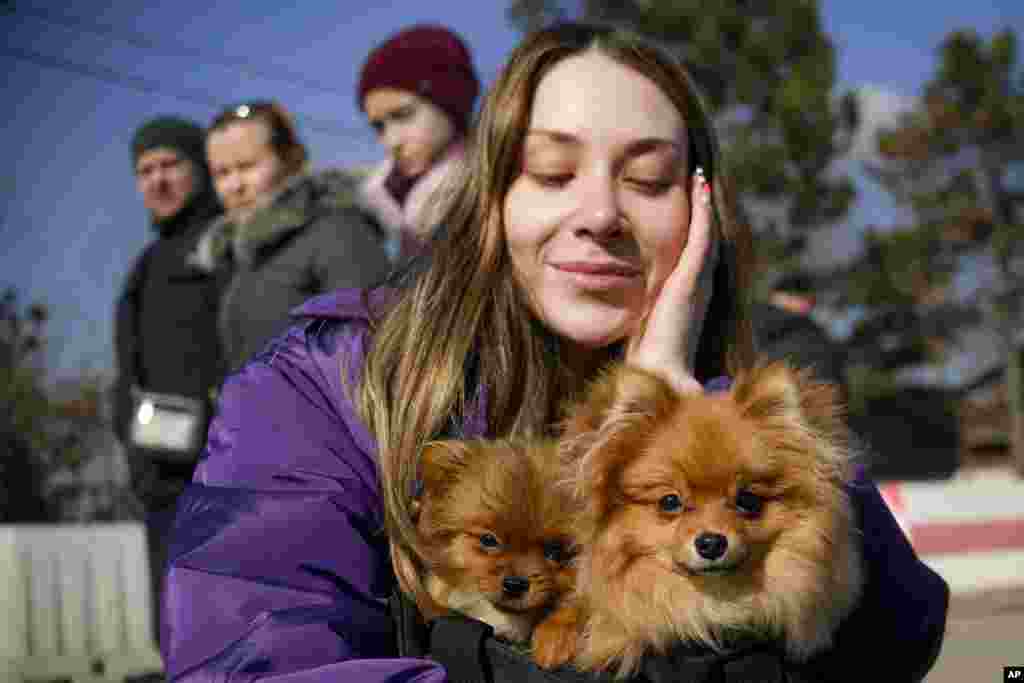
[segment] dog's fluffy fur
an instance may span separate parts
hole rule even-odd
[[[586,506],[576,536],[581,545],[576,593],[544,638],[570,642],[569,631],[577,632],[575,665],[582,670],[615,670],[624,677],[635,672],[645,651],[662,651],[682,640],[724,650],[738,638],[765,638],[781,643],[790,658],[801,661],[830,644],[834,630],[858,599],[863,578],[851,504],[843,487],[850,479],[849,441],[834,387],[776,362],[740,375],[729,392],[680,396],[655,375],[622,364],[601,377],[567,418],[562,456],[573,469],[577,494]],[[558,664],[569,654],[552,655],[559,648],[544,647],[543,667]]]
[[[547,615],[558,599],[572,588],[575,571],[572,555],[575,549],[572,536],[575,513],[572,492],[559,477],[557,443],[549,442],[527,445],[501,441],[452,441],[429,443],[420,462],[423,485],[416,521],[427,571],[426,586],[434,605],[420,606],[423,613],[437,615],[452,609],[491,624],[500,637],[517,642],[528,642],[535,625]]]

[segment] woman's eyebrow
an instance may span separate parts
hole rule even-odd
[[[626,152],[628,156],[637,156],[651,152],[655,152],[664,150],[673,154],[680,155],[685,152],[686,147],[677,141],[664,138],[650,137],[632,141],[626,148]]]
[[[651,136],[630,141],[625,148],[627,156],[635,156],[662,149],[668,149],[679,155],[687,149],[683,144],[676,140],[661,137]],[[573,146],[580,146],[584,143],[578,136],[570,132],[550,129],[535,128],[527,131],[527,137],[540,137],[545,138],[557,144]]]
[[[534,138],[541,137],[558,144],[577,146],[582,144],[580,138],[573,134],[568,132],[548,129],[535,129],[528,130],[526,134],[527,138]]]

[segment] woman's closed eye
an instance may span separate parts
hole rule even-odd
[[[547,173],[531,172],[527,174],[541,187],[555,189],[565,187],[573,180],[575,174],[569,173]]]
[[[627,177],[624,183],[644,194],[650,196],[660,196],[669,190],[675,184],[672,180],[638,178],[634,177]]]

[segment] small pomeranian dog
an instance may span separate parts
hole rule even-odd
[[[575,574],[573,529],[576,511],[571,490],[559,475],[557,442],[551,441],[527,445],[505,440],[448,441],[431,442],[424,450],[421,462],[422,491],[414,512],[426,568],[426,587],[433,605],[419,605],[423,614],[436,616],[453,610],[491,624],[497,636],[521,644],[529,644],[534,627],[543,620],[560,598],[572,589]]]
[[[780,644],[790,659],[799,662],[829,645],[835,628],[858,600],[863,580],[852,508],[844,488],[852,473],[848,433],[834,387],[781,363],[765,364],[737,377],[729,392],[678,396],[660,377],[626,365],[618,365],[598,379],[567,417],[561,455],[573,469],[576,492],[584,504],[576,539],[580,546],[577,587],[545,632],[538,663],[549,668],[571,659],[579,670],[615,671],[620,678],[635,673],[645,652],[662,652],[682,641],[723,651],[743,639],[763,639]]]

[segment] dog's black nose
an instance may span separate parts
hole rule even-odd
[[[505,593],[513,597],[517,597],[525,593],[529,590],[529,579],[517,576],[511,576],[503,579],[502,586]]]
[[[699,555],[704,558],[710,560],[716,560],[720,558],[725,554],[728,544],[727,538],[721,534],[704,532],[695,539],[695,546]]]

